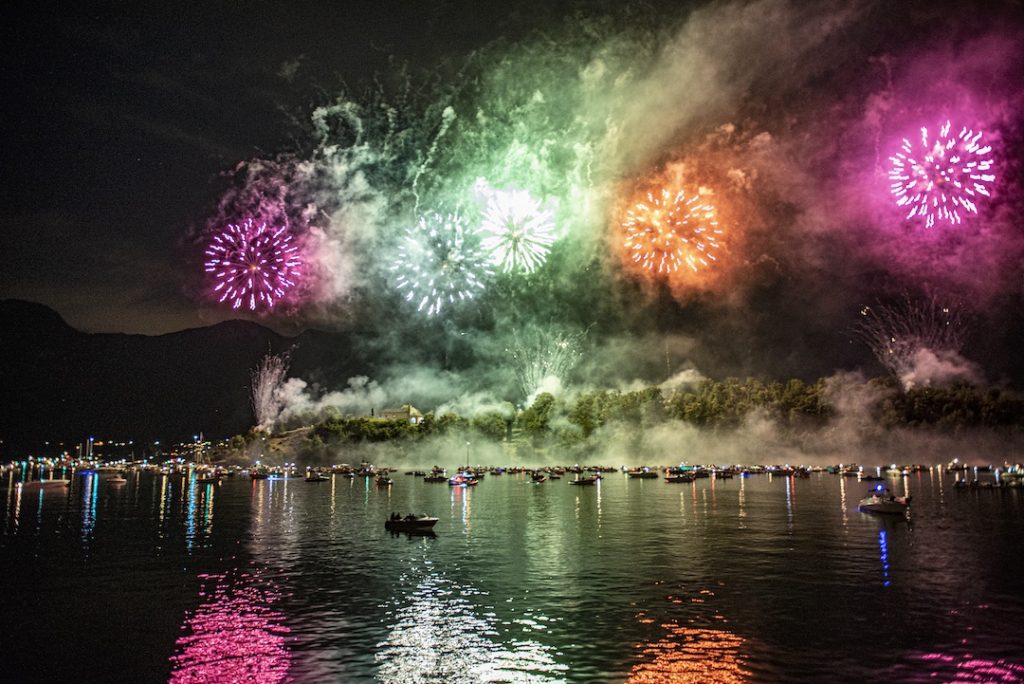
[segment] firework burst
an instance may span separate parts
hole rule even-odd
[[[281,409],[281,399],[279,393],[286,378],[289,364],[289,354],[272,355],[267,353],[262,359],[255,369],[250,372],[250,400],[257,423],[257,429],[269,431],[272,427]]]
[[[533,329],[521,332],[513,329],[513,345],[505,350],[510,356],[520,390],[525,398],[538,389],[546,378],[554,377],[563,383],[582,355],[582,344],[590,328],[588,328],[579,332]]]
[[[424,311],[431,316],[438,314],[445,306],[471,299],[484,290],[484,280],[490,273],[487,256],[473,235],[468,232],[463,218],[457,214],[443,214],[432,212],[421,217],[415,226],[407,229],[399,245],[391,268],[396,274],[395,286],[403,295],[405,300],[416,305],[418,311]]]
[[[927,229],[942,221],[955,226],[961,223],[964,214],[978,214],[976,202],[980,196],[989,197],[991,187],[995,180],[993,172],[992,147],[982,142],[982,134],[963,126],[957,133],[947,121],[932,139],[926,127],[920,128],[920,139],[916,145],[904,138],[900,151],[890,158],[892,165],[889,172],[890,188],[898,206],[909,209],[906,219],[923,219]]]
[[[915,300],[905,294],[901,301],[891,305],[864,306],[861,311],[861,317],[853,331],[869,348],[880,363],[898,377],[903,377],[913,368],[915,355],[924,349],[940,352],[959,353],[963,347],[967,326],[966,316],[959,306],[941,303],[933,297],[925,300]]]
[[[213,295],[221,302],[231,302],[232,308],[237,309],[246,304],[250,310],[270,309],[296,287],[302,276],[302,259],[291,235],[285,227],[271,228],[265,223],[257,224],[250,218],[240,224],[230,224],[219,234],[214,235],[206,250],[205,272],[211,274],[214,280]]]
[[[718,224],[715,207],[699,194],[687,198],[684,192],[664,188],[660,191],[649,191],[644,199],[629,209],[622,224],[625,231],[625,246],[631,260],[646,272],[659,275],[669,275],[684,268],[695,273],[714,264],[723,232]]]
[[[507,273],[517,271],[532,273],[544,263],[552,245],[556,239],[554,218],[551,212],[543,209],[540,202],[523,190],[511,191],[494,191],[489,198],[480,230],[481,236],[481,247],[490,255],[491,263]]]

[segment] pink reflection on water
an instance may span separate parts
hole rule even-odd
[[[929,671],[929,677],[932,681],[957,682],[1015,682],[1024,682],[1024,666],[1001,659],[995,660],[974,657],[970,654],[923,653],[915,656],[914,659],[924,664]]]
[[[199,595],[205,600],[182,628],[187,632],[176,641],[176,653],[171,659],[174,666],[170,680],[174,684],[189,684],[205,682],[250,682],[265,684],[291,681],[287,674],[291,661],[285,642],[289,629],[282,624],[283,616],[271,608],[282,596],[270,582],[254,573],[233,571],[225,574],[199,575],[204,583]]]

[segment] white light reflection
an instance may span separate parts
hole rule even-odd
[[[83,519],[81,536],[83,541],[88,541],[93,531],[96,521],[96,508],[98,489],[98,475],[91,473],[84,477],[85,484],[83,492]]]
[[[394,622],[387,639],[377,645],[378,680],[391,684],[409,684],[425,682],[444,682],[448,684],[487,682],[546,682],[563,681],[568,667],[554,661],[549,647],[530,640],[511,640],[507,643],[499,643],[495,638],[498,634],[493,614],[477,615],[469,598],[478,594],[473,588],[459,586],[449,580],[434,575],[423,579],[411,594],[411,602],[388,613],[387,619]]]
[[[847,527],[848,520],[847,503],[847,493],[845,484],[846,478],[841,476],[839,477],[840,487],[840,500],[842,515],[841,519],[844,532]]]
[[[784,478],[785,482],[785,492],[787,516],[787,530],[792,533],[793,527],[793,493],[792,488],[793,479],[790,475]]]
[[[740,477],[740,484],[738,496],[738,516],[740,519],[739,529],[747,529],[744,520],[747,516],[745,506],[746,501],[745,488],[745,482],[747,478],[743,477]]]

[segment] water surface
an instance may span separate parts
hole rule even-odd
[[[823,472],[806,479],[763,475],[678,485],[611,474],[596,487],[570,487],[566,479],[533,484],[523,475],[489,476],[474,489],[454,489],[398,473],[391,488],[337,475],[328,481],[228,479],[216,486],[159,474],[128,475],[128,485],[111,489],[102,475],[76,475],[69,492],[22,492],[8,475],[0,484],[5,505],[0,523],[0,612],[6,665],[19,681],[280,681],[489,682],[852,681],[876,678],[915,681],[1024,681],[1024,592],[1019,577],[1024,561],[1024,510],[1020,490],[955,490],[952,477],[935,470],[888,481],[914,497],[910,519],[857,512],[857,501],[870,485]],[[429,513],[440,518],[434,538],[388,534],[382,523],[392,511]]]

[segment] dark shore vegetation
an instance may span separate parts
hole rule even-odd
[[[846,409],[843,391],[830,387],[828,380],[775,382],[733,379],[705,381],[690,389],[665,392],[657,386],[632,391],[598,390],[581,392],[564,399],[543,392],[530,405],[517,411],[508,403],[508,412],[490,411],[469,418],[451,413],[426,413],[418,423],[367,416],[321,415],[304,416],[294,423],[305,425],[301,440],[292,440],[287,450],[297,450],[311,455],[336,445],[411,440],[446,434],[470,435],[474,438],[499,442],[511,436],[518,441],[574,446],[584,444],[600,429],[609,426],[640,430],[682,422],[707,431],[724,432],[742,428],[752,417],[773,422],[783,434],[797,436],[813,433],[840,419]],[[860,386],[858,410],[881,430],[912,428],[954,435],[961,432],[985,429],[1015,433],[1024,428],[1024,398],[1014,393],[965,385],[903,389],[892,379],[873,379]],[[258,433],[233,438],[231,448],[238,449],[262,436]]]

